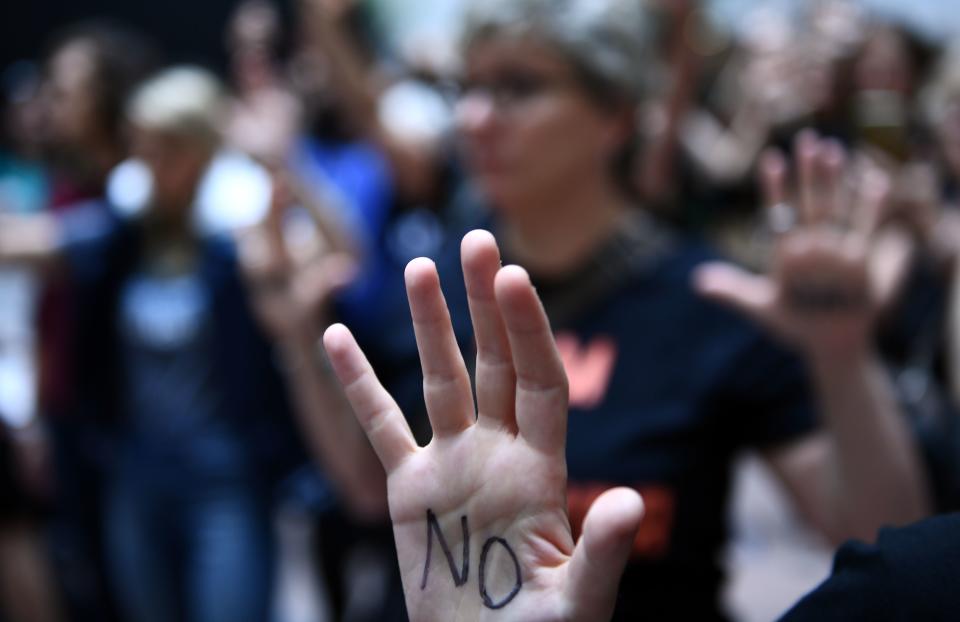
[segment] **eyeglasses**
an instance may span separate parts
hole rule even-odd
[[[492,100],[495,106],[500,109],[510,109],[515,108],[543,95],[548,92],[573,87],[574,83],[572,79],[565,79],[561,77],[553,77],[528,71],[508,71],[488,80],[468,80],[455,84],[452,90],[453,99],[458,102],[470,97],[485,96]]]

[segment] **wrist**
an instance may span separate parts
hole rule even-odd
[[[275,343],[283,350],[289,349],[294,350],[304,347],[304,344],[314,344],[320,339],[326,327],[331,324],[330,314],[325,310],[306,312],[302,311],[292,314],[289,320],[284,326],[282,331],[276,336]]]
[[[846,342],[842,344],[832,344],[809,348],[806,352],[807,360],[811,370],[818,379],[829,381],[848,378],[851,374],[856,374],[867,367],[876,358],[872,345],[868,339],[857,342]]]
[[[325,354],[321,342],[321,331],[316,327],[303,325],[286,333],[276,343],[276,350],[281,358],[283,367],[288,371],[297,371],[306,367],[316,367],[318,363],[325,361]]]

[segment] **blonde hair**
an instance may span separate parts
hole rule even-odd
[[[193,140],[210,149],[215,149],[221,141],[223,121],[226,107],[225,92],[219,80],[209,71],[194,66],[180,66],[164,70],[138,87],[128,104],[127,115],[130,122],[141,128],[175,134]]]

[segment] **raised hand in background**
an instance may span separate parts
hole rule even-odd
[[[702,294],[736,308],[804,356],[822,426],[803,440],[765,452],[766,460],[789,490],[798,509],[826,536],[836,544],[853,536],[870,542],[883,524],[904,524],[924,516],[929,510],[927,483],[914,440],[906,426],[889,375],[874,349],[874,331],[880,313],[891,305],[910,259],[896,237],[880,228],[891,185],[887,174],[872,166],[851,167],[841,145],[808,131],[799,135],[796,148],[797,190],[791,199],[786,192],[787,166],[782,155],[769,151],[762,160],[762,177],[771,227],[777,236],[767,274],[753,274],[727,263],[706,264],[697,270],[694,284]]]
[[[290,174],[281,170],[273,170],[273,193],[269,212],[261,224],[240,236],[241,263],[251,294],[254,309],[266,331],[277,341],[285,341],[319,336],[319,328],[329,323],[328,313],[332,295],[350,282],[356,271],[356,259],[336,230],[336,224],[328,222],[322,210],[311,204]],[[288,213],[299,197],[307,204],[295,226],[288,226]]]
[[[852,176],[844,149],[836,141],[823,140],[807,130],[798,137],[795,155],[798,175],[796,202],[788,202],[786,187],[787,165],[780,152],[768,151],[761,161],[761,178],[771,225],[777,236],[768,274],[755,275],[729,264],[715,263],[699,269],[696,284],[702,293],[745,312],[790,345],[811,354],[827,354],[868,347],[874,325],[888,288],[880,272],[872,268],[876,236],[890,188],[889,180],[877,169]]]

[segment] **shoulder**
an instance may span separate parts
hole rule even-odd
[[[119,215],[106,201],[89,201],[74,205],[56,214],[60,238],[59,247],[66,266],[75,284],[91,284],[108,275],[111,267],[127,266],[132,264],[136,253],[137,237],[136,227],[128,220]]]
[[[633,277],[612,301],[613,305],[624,305],[631,313],[640,317],[657,312],[679,329],[686,338],[699,341],[698,346],[708,347],[712,344],[738,343],[743,346],[764,339],[763,334],[743,315],[702,296],[696,289],[694,279],[697,269],[706,263],[724,260],[719,252],[699,237],[671,231],[661,252],[635,269]]]
[[[674,282],[682,286],[681,290],[696,295],[693,286],[693,276],[697,268],[704,264],[715,261],[721,261],[725,259],[719,251],[700,237],[695,235],[675,232],[670,232],[668,238],[669,242],[661,260],[657,265],[656,276],[661,279]]]
[[[951,620],[960,606],[960,593],[956,589],[956,577],[960,575],[960,513],[935,517],[903,528],[882,530],[875,545],[849,541],[837,551],[831,576],[803,599],[783,618],[783,622],[801,622],[807,620]]]
[[[931,580],[935,574],[948,573],[951,578],[960,576],[960,513],[956,513],[933,517],[903,528],[886,528],[880,531],[876,547],[881,553],[886,563],[890,564],[898,574],[927,575]],[[960,605],[960,593],[957,593],[958,601]]]
[[[112,236],[119,235],[125,221],[106,201],[98,200],[91,200],[77,203],[56,212],[55,217],[60,226],[62,243],[66,248],[74,245],[103,243]]]

